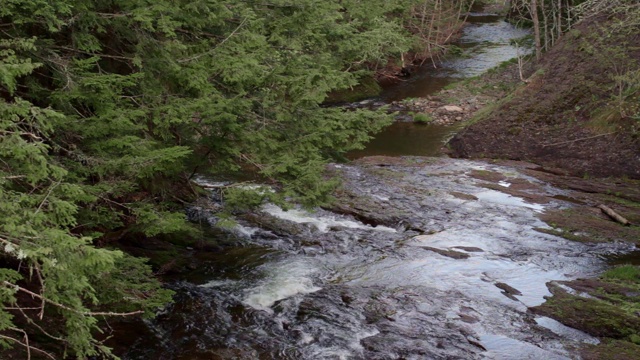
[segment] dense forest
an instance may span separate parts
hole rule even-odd
[[[347,151],[362,146],[373,133],[392,121],[388,114],[364,110],[350,111],[322,105],[330,92],[353,87],[377,69],[403,67],[406,53],[418,54],[446,40],[442,23],[454,28],[467,3],[411,0],[385,1],[238,1],[234,0],[172,1],[2,0],[0,9],[0,239],[2,251],[0,275],[0,345],[23,347],[27,352],[53,358],[56,351],[80,358],[111,353],[93,337],[103,325],[97,319],[107,316],[153,315],[155,310],[170,300],[170,291],[163,290],[144,261],[114,249],[113,245],[125,237],[152,237],[164,234],[195,235],[199,230],[186,220],[183,204],[194,197],[189,180],[198,170],[229,176],[239,173],[279,186],[278,196],[309,204],[324,203],[337,182],[322,178],[323,165]],[[226,195],[227,203],[241,206],[265,195],[229,188]],[[35,346],[33,339],[56,344],[46,351]]]

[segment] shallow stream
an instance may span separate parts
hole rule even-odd
[[[207,264],[171,286],[177,293],[176,302],[141,332],[124,359],[574,359],[570,349],[582,343],[597,343],[596,339],[550,319],[532,315],[527,308],[543,303],[548,292],[546,282],[596,275],[605,265],[605,257],[631,250],[624,244],[585,244],[569,241],[536,230],[549,227],[536,216],[544,210],[572,206],[558,199],[565,192],[527,176],[513,168],[465,160],[405,157],[399,164],[357,163],[333,166],[342,176],[352,216],[320,209],[312,213],[298,209],[286,211],[268,204],[252,220],[242,219],[234,230],[238,244],[214,255]],[[491,189],[529,183],[531,196],[545,201],[532,202]],[[498,173],[507,179],[496,182],[480,180],[471,175],[480,172]],[[205,211],[194,209],[203,220],[217,221]]]
[[[176,291],[175,303],[143,327],[133,329],[124,359],[571,359],[573,347],[598,340],[550,319],[532,315],[527,308],[543,303],[549,281],[567,280],[597,274],[605,265],[603,258],[630,250],[622,244],[586,244],[571,242],[536,230],[549,227],[536,216],[544,210],[573,206],[560,200],[565,192],[522,174],[513,168],[472,161],[416,157],[385,163],[366,161],[333,167],[345,180],[345,208],[285,211],[273,205],[264,206],[253,218],[238,218],[238,225],[230,231],[236,244],[216,253],[193,255],[207,258],[204,265],[169,286]],[[493,15],[474,14],[458,44],[469,56],[444,61],[437,69],[425,69],[402,85],[385,91],[384,101],[431,94],[456,78],[476,75],[518,54],[508,40],[525,35]],[[450,131],[399,123],[383,132],[362,155],[433,155]],[[531,183],[531,196],[548,200],[534,202],[495,190],[510,187],[513,182]],[[508,179],[493,183],[471,176],[475,172],[495,172]],[[218,219],[196,207],[190,212],[195,218],[213,223]]]
[[[528,30],[517,28],[499,16],[481,13],[471,13],[459,39],[453,45],[461,49],[461,53],[447,57],[435,64],[427,62],[408,78],[400,82],[385,88],[380,98],[366,101],[386,103],[411,98],[425,97],[434,94],[449,85],[462,79],[479,75],[505,61],[527,54],[531,50],[516,43],[529,34]],[[396,122],[378,134],[364,150],[351,152],[348,158],[377,155],[402,155],[435,156],[439,154],[442,146],[457,129],[448,126],[417,124],[410,122]]]

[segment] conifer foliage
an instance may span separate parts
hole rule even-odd
[[[93,338],[103,316],[149,315],[170,299],[170,291],[161,289],[146,263],[107,246],[123,236],[145,236],[192,231],[177,201],[176,189],[197,170],[228,172],[252,170],[282,185],[283,194],[311,204],[324,201],[334,182],[322,180],[322,168],[330,158],[362,145],[372,134],[390,121],[387,115],[366,111],[351,111],[320,106],[329,92],[354,86],[370,64],[383,62],[391,55],[405,52],[412,43],[401,26],[403,15],[415,1],[355,0],[275,0],[271,1],[209,0],[0,0],[0,345],[22,347],[30,355],[36,353],[46,358],[109,356],[109,350]],[[34,345],[33,336],[59,345],[42,349]]]

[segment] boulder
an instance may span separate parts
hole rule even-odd
[[[464,111],[461,107],[453,105],[447,105],[440,108],[448,112],[464,112]]]

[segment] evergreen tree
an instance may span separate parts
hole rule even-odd
[[[358,1],[276,0],[268,2],[229,0],[170,1],[166,0],[1,0],[0,5],[0,331],[0,346],[23,346],[27,351],[53,357],[28,341],[32,332],[58,341],[70,356],[108,355],[110,351],[93,338],[100,316],[150,313],[169,300],[170,292],[162,289],[145,263],[106,246],[125,236],[152,236],[195,231],[185,218],[178,200],[181,186],[199,169],[223,173],[253,171],[282,185],[282,196],[294,197],[310,205],[325,201],[335,182],[322,180],[324,164],[348,150],[360,147],[375,132],[390,121],[390,116],[365,110],[351,112],[321,106],[329,92],[354,86],[371,64],[380,63],[409,49],[412,41],[402,28],[403,16],[414,1]],[[49,328],[48,318],[61,319],[65,325]]]

